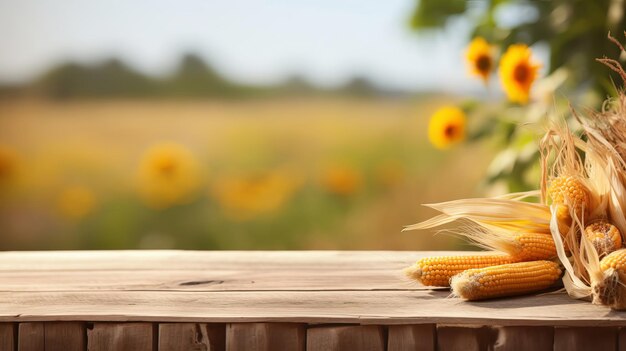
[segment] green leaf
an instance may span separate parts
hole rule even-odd
[[[466,10],[466,0],[448,0],[444,1],[436,0],[420,0],[416,6],[410,20],[411,27],[415,29],[433,29],[443,27],[449,17],[463,14]]]

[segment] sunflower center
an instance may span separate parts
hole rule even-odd
[[[167,176],[171,175],[176,171],[177,165],[175,161],[171,158],[164,158],[157,164],[157,168],[159,172],[163,175]]]
[[[529,78],[530,76],[530,68],[525,64],[518,64],[515,68],[513,74],[514,80],[521,84],[525,83]]]
[[[452,139],[457,135],[458,131],[458,127],[454,125],[448,124],[444,129],[444,134],[447,139]]]
[[[4,178],[8,178],[9,175],[11,170],[11,166],[8,160],[4,160],[0,158],[0,179]]]
[[[488,73],[491,69],[491,58],[486,55],[482,55],[477,58],[475,62],[476,68],[479,71],[484,73]]]

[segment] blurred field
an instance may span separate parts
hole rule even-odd
[[[441,96],[421,99],[393,99],[373,100],[338,98],[225,101],[116,101],[48,102],[36,100],[0,100],[0,142],[13,154],[0,193],[0,249],[64,249],[161,248],[213,249],[413,249],[459,248],[458,242],[444,236],[434,237],[428,233],[400,233],[402,226],[426,218],[430,213],[419,204],[476,195],[479,182],[489,161],[488,152],[473,145],[446,152],[435,151],[426,140],[426,127],[431,111],[448,101]],[[188,150],[195,162],[193,191],[177,204],[156,205],[142,197],[142,179],[138,170],[148,148],[165,143],[172,143]]]

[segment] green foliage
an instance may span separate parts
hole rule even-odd
[[[443,28],[453,19],[470,23],[470,37],[482,37],[503,52],[512,44],[521,43],[528,45],[539,44],[549,49],[549,62],[542,62],[548,74],[532,84],[537,93],[527,105],[470,102],[464,103],[463,108],[474,120],[467,138],[470,142],[488,141],[499,151],[490,164],[484,180],[486,185],[511,192],[538,189],[540,175],[538,143],[548,119],[552,118],[561,119],[573,119],[567,113],[572,105],[599,106],[606,96],[615,93],[615,83],[622,79],[595,59],[604,57],[619,58],[620,54],[619,48],[607,38],[607,33],[611,32],[622,41],[625,23],[626,3],[622,1],[602,0],[593,1],[577,0],[532,1],[522,0],[433,1],[421,0],[417,4],[410,23],[415,30],[434,30]]]
[[[34,88],[37,92],[54,98],[61,99],[77,96],[135,96],[142,95],[148,92],[153,93],[157,90],[150,79],[134,71],[118,60],[112,59],[92,67],[88,67],[73,63],[64,64],[51,70],[45,74],[34,84]]]
[[[590,88],[599,94],[602,101],[606,94],[614,91],[612,80],[616,81],[615,76],[594,59],[606,56],[611,57],[618,57],[620,51],[611,43],[605,39],[609,31],[620,35],[626,25],[624,14],[626,10],[626,2],[607,0],[561,0],[547,1],[501,0],[451,1],[419,0],[410,21],[411,26],[417,30],[443,28],[450,18],[464,18],[472,24],[472,36],[482,36],[504,47],[513,43],[520,42],[531,45],[538,43],[546,44],[550,50],[550,60],[546,65],[550,73],[561,67],[567,68],[571,73],[568,85],[576,90]],[[504,13],[515,14],[514,19],[502,19]]]
[[[231,99],[255,97],[341,95],[355,97],[366,97],[395,95],[400,96],[406,93],[381,89],[365,78],[357,76],[347,82],[344,86],[328,89],[316,87],[300,76],[293,76],[278,84],[265,86],[256,86],[230,81],[196,54],[184,54],[181,59],[178,68],[171,74],[163,78],[151,77],[137,71],[117,59],[110,59],[96,65],[88,65],[71,62],[65,63],[51,69],[35,80],[22,86],[0,86],[0,97],[9,97],[23,95],[30,95],[55,99],[108,98],[226,98]]]
[[[435,28],[444,26],[450,16],[462,14],[466,11],[466,0],[451,0],[447,1],[433,0],[420,0],[410,20],[411,26],[416,29]]]

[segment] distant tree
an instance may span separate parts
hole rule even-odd
[[[211,67],[200,57],[194,54],[188,53],[183,56],[176,72],[164,82],[166,91],[174,95],[179,96],[195,97],[204,96],[224,96],[235,95],[239,92],[237,86],[224,78]]]
[[[283,94],[294,95],[300,95],[318,93],[321,91],[318,89],[312,84],[307,80],[307,78],[299,74],[291,74],[280,86],[280,90]]]
[[[34,89],[40,94],[56,98],[89,97],[130,97],[151,95],[155,93],[157,89],[153,80],[133,70],[117,59],[110,59],[95,66],[86,66],[75,63],[69,63],[63,64],[51,70],[38,79],[34,84]]]
[[[381,92],[379,90],[372,81],[365,77],[359,76],[355,76],[348,81],[340,90],[345,94],[355,96],[360,96],[367,97],[377,95]]]
[[[366,78],[357,77],[349,81],[345,86],[334,89],[326,89],[318,88],[299,75],[291,76],[281,84],[262,86],[254,86],[231,81],[222,75],[208,63],[196,54],[189,53],[182,56],[177,68],[169,76],[159,79],[142,74],[118,59],[113,58],[94,65],[87,65],[70,62],[52,68],[34,81],[23,86],[0,86],[0,96],[12,96],[18,94],[31,94],[58,99],[87,98],[155,98],[240,98],[303,95],[334,94],[368,96],[385,93],[380,91]]]

